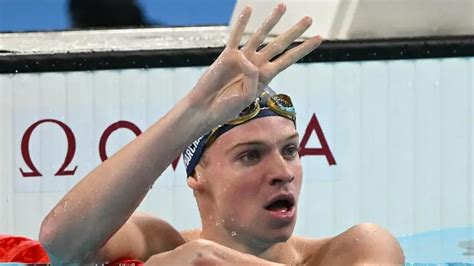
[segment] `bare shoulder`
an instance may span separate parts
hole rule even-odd
[[[184,243],[184,239],[178,231],[165,221],[147,214],[141,213],[134,213],[124,225],[112,236],[95,256],[95,260],[100,261],[114,261],[125,258],[132,258],[146,261],[150,256],[171,250]]]
[[[398,265],[404,263],[404,257],[403,252],[398,242],[390,232],[378,225],[370,223],[362,223],[352,227],[340,234],[331,238],[325,239],[323,244],[317,248],[307,261],[306,265],[328,265],[371,264],[387,264]]]
[[[325,248],[332,238],[326,238],[318,239],[295,236],[292,236],[289,241],[288,241],[297,257],[298,265],[313,265],[312,261],[320,257],[320,254],[323,254]]]
[[[170,224],[164,220],[154,216],[148,214],[142,213],[134,213],[131,218],[130,221],[137,225],[142,231],[146,236],[154,236],[153,238],[163,239],[163,242],[169,243],[170,247],[162,247],[167,251],[175,248],[176,246],[184,243],[184,239],[182,235]]]
[[[186,242],[189,242],[195,240],[200,239],[200,237],[202,229],[190,229],[188,230],[184,230],[180,232],[181,234],[184,238]]]
[[[143,237],[146,244],[146,253],[145,258],[160,253],[175,249],[176,247],[181,245],[185,243],[185,240],[181,234],[170,224],[162,219],[148,214],[142,213],[134,213],[129,220],[129,222],[138,228],[140,233]]]

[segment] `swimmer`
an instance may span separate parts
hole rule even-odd
[[[280,3],[243,47],[239,48],[240,41],[251,14],[251,7],[245,7],[231,33],[225,49],[198,81],[194,88],[166,114],[138,137],[96,168],[70,190],[42,222],[39,239],[54,263],[104,263],[126,258],[138,259],[150,265],[226,265],[239,264],[276,265],[281,264],[302,265],[402,264],[404,260],[403,252],[395,238],[386,230],[374,224],[359,224],[336,236],[322,239],[313,239],[293,236],[297,213],[298,200],[303,176],[298,150],[299,137],[295,127],[295,111],[289,96],[273,92],[267,86],[276,75],[315,49],[323,41],[316,35],[290,50],[285,50],[313,23],[308,16],[258,50],[287,8]],[[183,150],[187,174],[187,184],[192,189],[198,205],[203,228],[181,232],[162,219],[134,212],[158,177]]]

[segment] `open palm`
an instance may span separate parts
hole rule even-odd
[[[239,45],[252,11],[248,6],[242,11],[234,28],[231,33],[228,43],[223,51],[198,82],[192,93],[204,110],[212,125],[222,124],[236,116],[243,109],[256,99],[265,85],[269,83],[276,75],[315,49],[321,42],[321,38],[317,36],[308,39],[298,46],[286,51],[289,45],[299,37],[313,23],[309,17],[305,17],[284,33],[274,39],[262,49],[257,50],[285,12],[286,8],[283,4],[279,4],[256,32],[252,35],[244,46],[239,49]]]

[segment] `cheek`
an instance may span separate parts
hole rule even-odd
[[[248,178],[245,178],[245,175],[237,174],[235,170],[229,168],[232,166],[225,164],[221,164],[220,166],[212,167],[211,169],[213,177],[212,191],[216,198],[216,199],[223,200],[231,204],[235,204],[235,202],[238,202],[248,196],[247,194],[255,193],[250,190],[256,185],[249,183]]]
[[[295,164],[294,172],[295,176],[295,182],[298,187],[298,192],[301,188],[303,177],[303,171],[302,166],[299,161]]]
[[[241,180],[236,182],[232,182],[232,185],[228,186],[227,189],[227,193],[228,197],[234,200],[236,200],[234,204],[239,202],[239,200],[246,200],[256,195],[256,191],[258,190],[258,186],[254,182],[250,182],[243,180]]]
[[[222,191],[221,198],[227,209],[239,212],[243,209],[248,208],[254,205],[252,202],[256,201],[256,196],[259,195],[259,185],[257,184],[247,177],[247,178],[232,176],[232,181],[225,183],[221,184],[220,191]]]

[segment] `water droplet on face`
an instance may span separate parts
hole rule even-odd
[[[218,222],[217,220],[215,224],[217,225],[215,226],[217,226],[221,225],[220,224],[219,220]]]
[[[231,234],[232,237],[234,237],[238,234],[234,231],[232,231]]]

